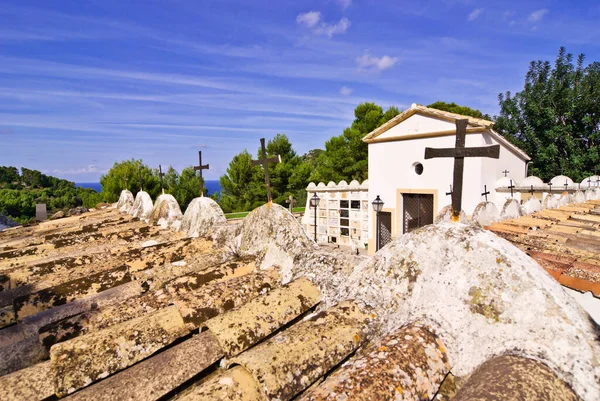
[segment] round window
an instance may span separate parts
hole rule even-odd
[[[421,175],[423,173],[423,169],[424,169],[422,164],[420,163],[415,163],[414,166],[414,170],[417,175]]]

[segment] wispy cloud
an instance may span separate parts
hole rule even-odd
[[[327,23],[323,20],[320,12],[316,11],[311,11],[297,15],[296,19],[296,23],[311,30],[313,34],[320,35],[324,35],[330,38],[337,34],[345,33],[351,24],[348,18],[343,18],[335,24]]]
[[[340,89],[340,94],[344,96],[348,96],[352,94],[353,90],[354,89],[344,86],[341,88]]]
[[[308,12],[299,14],[296,18],[296,22],[301,25],[303,25],[309,28],[312,28],[316,26],[319,22],[321,18],[321,13],[316,11],[310,11]]]
[[[379,72],[390,68],[395,65],[398,61],[398,57],[391,57],[386,55],[379,57],[371,56],[368,52],[363,55],[356,58],[357,65],[360,70],[371,71],[375,71]]]
[[[474,9],[467,17],[468,21],[473,21],[479,18],[482,13],[483,13],[484,9],[482,8],[476,8],[478,9]]]
[[[95,165],[88,165],[87,167],[83,167],[70,169],[58,169],[46,170],[42,172],[46,174],[69,175],[81,175],[93,173],[98,173],[103,174],[107,172],[109,168],[103,167],[105,168]]]
[[[528,18],[528,21],[534,23],[541,21],[544,17],[545,15],[549,13],[549,10],[545,8],[534,11],[530,14]]]
[[[344,10],[351,6],[352,4],[352,0],[337,0],[337,2]]]
[[[502,19],[506,21],[507,20],[513,20],[511,19],[515,16],[516,12],[512,10],[506,10],[502,15]]]

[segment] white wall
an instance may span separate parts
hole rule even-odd
[[[394,141],[369,143],[369,200],[372,201],[378,194],[385,203],[384,209],[394,209],[393,222],[393,230],[395,237],[402,234],[401,198],[397,194],[397,189],[410,189],[415,193],[435,193],[433,201],[437,201],[436,215],[445,206],[451,204],[451,197],[445,195],[453,181],[454,158],[424,159],[425,147],[440,148],[453,148],[456,140],[454,135],[419,138]],[[463,179],[462,208],[468,216],[483,199],[481,195],[485,184],[491,193],[488,199],[494,201],[494,184],[497,179],[503,176],[502,171],[508,169],[512,178],[518,182],[525,178],[525,161],[501,144],[499,159],[481,158],[466,158]],[[414,125],[404,124],[413,119],[419,119],[418,127],[424,132],[429,132],[434,127],[456,127],[445,122],[446,126],[437,121],[429,127],[426,120],[436,120],[416,115],[385,133],[389,138],[406,135],[406,131],[414,131]],[[490,146],[498,143],[488,132],[466,134],[466,147]],[[373,240],[373,213],[371,209],[369,217],[369,238]],[[420,176],[415,173],[413,165],[417,162],[423,164],[424,170]],[[497,206],[502,207],[503,202]]]
[[[425,147],[448,148],[455,146],[455,135],[429,138],[413,139],[369,144],[369,200],[372,201],[378,194],[385,203],[384,208],[396,208],[401,199],[397,198],[397,189],[412,189],[415,194],[420,190],[437,191],[437,209],[433,212],[437,214],[444,206],[451,204],[451,197],[444,194],[450,190],[450,186],[453,182],[454,158],[423,159]],[[466,158],[465,162],[463,186],[463,210],[471,212],[480,201],[481,165],[481,158]],[[466,138],[466,147],[482,146],[482,134],[468,134]],[[396,235],[401,234],[402,220],[397,211],[393,218],[396,225],[395,230]],[[414,162],[420,162],[424,168],[422,175],[416,175],[413,166]]]

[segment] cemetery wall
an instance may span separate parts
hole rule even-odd
[[[344,180],[337,184],[331,182],[326,185],[322,182],[317,185],[311,182],[307,188],[307,200],[305,213],[302,219],[302,225],[309,237],[314,239],[315,215],[314,208],[310,206],[310,198],[316,193],[320,200],[317,210],[317,242],[363,247],[367,244],[369,231],[368,216],[370,205],[368,197],[368,182],[366,181],[361,184],[354,180],[348,185]]]

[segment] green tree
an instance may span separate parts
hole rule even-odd
[[[317,166],[310,178],[312,181],[337,182],[344,180],[349,181],[355,179],[359,181],[363,181],[368,178],[368,145],[362,141],[363,137],[373,130],[399,114],[399,110],[395,107],[391,106],[384,112],[382,108],[374,103],[360,103],[355,110],[355,119],[350,127],[346,128],[342,135],[333,137],[325,143],[325,151],[319,154],[317,161]]]
[[[471,108],[466,106],[461,106],[453,102],[449,103],[441,101],[437,101],[427,106],[427,107],[449,112],[462,115],[489,120],[491,120],[490,116],[486,114],[483,114],[480,110]]]
[[[20,182],[20,178],[19,171],[16,167],[6,166],[0,166],[0,187],[9,187],[18,182]]]
[[[204,193],[206,193],[206,189],[204,186],[204,182],[194,170],[193,166],[190,166],[183,169],[177,180],[177,186],[174,194],[179,204],[182,211],[184,211],[192,200],[200,196],[200,188],[203,188]]]
[[[166,193],[171,194],[176,194],[178,185],[179,175],[177,171],[170,165],[163,179],[163,186]]]
[[[496,130],[531,156],[534,161],[530,172],[547,181],[558,174],[564,174],[577,181],[595,173],[600,163],[600,63],[596,62],[584,66],[584,54],[580,54],[575,62],[572,55],[567,52],[562,46],[553,65],[547,61],[531,61],[523,90],[513,95],[509,92],[499,95],[500,115],[496,117]]]
[[[260,169],[252,165],[252,157],[248,151],[245,150],[234,156],[227,169],[226,174],[220,177],[221,195],[220,204],[224,212],[231,212],[251,210],[254,204],[254,199],[260,191],[256,184],[257,178],[261,173]]]
[[[10,183],[0,190],[0,213],[8,216],[23,224],[32,220],[35,215],[35,203],[45,203],[50,214],[60,210],[67,210],[76,206],[93,207],[102,200],[101,195],[90,189],[77,188],[73,182],[45,175],[38,171],[25,168],[21,169],[22,174],[18,176],[18,169],[14,167],[0,168],[0,175]]]
[[[245,150],[234,157],[229,166],[225,175],[220,178],[220,182],[222,190],[219,203],[225,212],[246,211],[251,210],[262,205],[266,202],[267,194],[264,178],[264,171],[262,166],[253,166],[251,154]],[[302,195],[302,191],[306,188],[308,175],[300,177],[297,170],[302,163],[302,158],[298,156],[289,140],[285,134],[278,134],[268,141],[266,147],[267,157],[280,156],[281,162],[268,164],[273,202],[286,206],[285,202],[291,194],[296,198]],[[257,158],[262,158],[262,152],[260,147],[257,152]]]
[[[133,159],[114,163],[113,167],[104,175],[99,179],[102,186],[102,192],[104,199],[108,202],[116,202],[118,199],[122,190],[128,188],[135,196],[141,187],[154,199],[159,196],[161,192],[160,181],[158,175],[158,170],[154,171],[147,166],[140,160]]]
[[[285,134],[278,134],[273,139],[269,140],[266,146],[268,157],[279,155],[281,159],[281,163],[270,163],[269,168],[273,202],[283,205],[290,195],[296,196],[298,190],[306,187],[309,182],[299,182],[298,177],[291,181],[292,177],[303,160],[296,154],[291,143]],[[262,175],[258,181],[264,185],[264,171]],[[265,187],[263,199],[266,199],[266,189]]]

